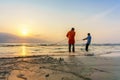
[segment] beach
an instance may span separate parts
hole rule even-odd
[[[94,45],[90,46],[89,52],[87,52],[84,50],[84,46],[76,46],[76,52],[74,53],[69,53],[67,47],[67,45],[54,45],[56,46],[51,45],[49,46],[37,44],[1,44],[0,47],[0,80],[118,80],[120,79],[119,75],[120,71],[120,50],[119,52],[120,45],[112,45],[114,44],[108,45]]]
[[[62,56],[49,56],[41,55],[39,56],[32,56],[20,57],[16,57],[0,58],[0,80],[119,80],[120,76],[119,74],[120,72],[120,65],[119,61],[120,61],[119,57],[94,56],[78,56],[74,55]]]

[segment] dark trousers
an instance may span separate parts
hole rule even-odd
[[[88,51],[89,44],[86,44],[85,50]]]
[[[71,46],[72,48],[72,52],[75,52],[75,45],[73,44],[69,44],[69,52],[71,52]]]

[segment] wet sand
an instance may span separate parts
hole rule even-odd
[[[18,57],[4,58],[0,58],[0,80],[118,80],[120,79],[119,75],[120,71],[120,61],[119,57],[115,57],[97,56],[79,56],[75,55],[61,56],[47,56],[43,55],[45,56],[34,56]]]

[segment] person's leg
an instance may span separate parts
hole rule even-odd
[[[89,44],[86,44],[86,46],[85,50],[88,51],[88,48]]]
[[[73,48],[72,46],[72,51],[75,52],[75,46],[76,45],[72,44]]]
[[[71,52],[71,44],[69,44],[69,52]]]

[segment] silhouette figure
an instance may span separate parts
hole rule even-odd
[[[90,33],[87,34],[88,36],[82,40],[87,40],[86,46],[85,49],[88,53],[88,49],[91,42],[91,38],[92,38],[90,34]]]
[[[75,52],[75,31],[74,30],[76,29],[72,28],[67,34],[66,36],[68,37],[68,41],[69,47],[68,48],[70,53],[71,51],[71,46],[72,48],[72,52]]]

